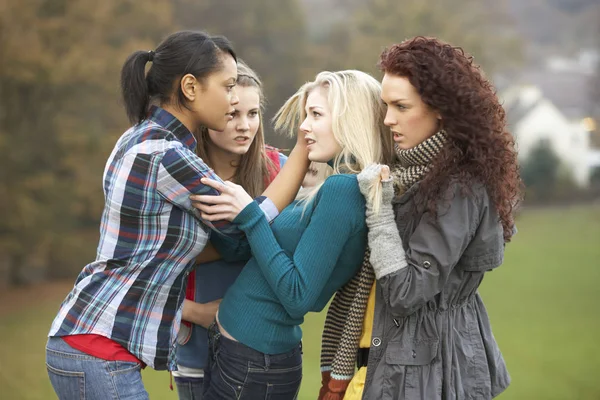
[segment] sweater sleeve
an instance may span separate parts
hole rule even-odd
[[[230,262],[242,261],[246,261],[250,259],[252,255],[250,246],[244,234],[236,236],[220,234],[220,232],[213,232],[210,237],[211,242],[221,256],[223,260]],[[253,203],[258,204],[261,210],[263,216],[269,224],[277,217],[279,213],[276,207],[271,200],[264,196],[258,196]]]
[[[364,200],[358,188],[356,178],[347,176],[332,176],[324,183],[314,200],[314,209],[311,216],[306,216],[310,221],[292,255],[286,253],[280,246],[262,213],[255,203],[248,205],[234,221],[246,235],[254,256],[264,276],[282,304],[290,315],[295,318],[300,318],[310,311],[317,300],[336,265],[345,245],[352,236],[359,233],[364,224]]]

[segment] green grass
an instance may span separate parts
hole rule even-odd
[[[600,369],[600,314],[597,309],[600,299],[600,206],[581,206],[572,208],[528,210],[518,220],[519,233],[508,247],[504,266],[486,276],[481,292],[488,309],[496,337],[502,350],[512,377],[512,384],[500,398],[504,400],[515,399],[600,399],[600,381],[596,376]],[[45,372],[44,359],[45,336],[59,304],[66,292],[37,299],[35,290],[31,295],[31,306],[21,307],[17,304],[0,318],[0,398],[30,400],[55,398]],[[324,314],[309,314],[304,325],[304,376],[300,399],[314,399],[320,383],[319,362],[319,349],[321,329]],[[169,390],[169,373],[148,370],[143,373],[146,386],[152,399],[177,399],[176,393]],[[11,301],[4,296],[2,301]]]

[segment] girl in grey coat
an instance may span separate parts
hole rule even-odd
[[[381,203],[367,202],[367,217],[371,262],[377,279],[375,308],[363,399],[491,399],[506,389],[510,381],[504,360],[492,333],[488,315],[478,291],[485,273],[502,265],[505,244],[514,232],[513,211],[520,199],[521,186],[512,136],[505,130],[505,115],[491,85],[463,51],[434,39],[417,37],[385,49],[379,64],[384,73],[382,97],[388,108],[385,122],[391,129],[397,149],[398,164],[390,172],[387,166],[372,165],[359,174],[360,190],[367,195],[375,186],[382,191]]]

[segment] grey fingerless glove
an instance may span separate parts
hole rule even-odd
[[[369,230],[368,235],[368,243],[371,250],[370,260],[376,275],[377,279],[399,270],[407,266],[405,254],[401,238],[396,225],[392,202],[394,195],[393,181],[391,178],[384,181],[381,180],[381,172],[382,166],[378,164],[373,164],[368,166],[357,176],[360,190],[366,200],[366,223]],[[370,195],[372,186],[382,184],[382,197],[378,212]]]

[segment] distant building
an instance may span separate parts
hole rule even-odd
[[[576,57],[564,57],[557,56],[551,57],[546,60],[546,67],[549,71],[562,72],[568,72],[581,73],[590,75],[595,73],[598,63],[600,63],[600,52],[594,49],[582,49]]]
[[[561,161],[562,165],[578,185],[583,187],[589,184],[591,168],[590,133],[583,123],[585,112],[576,106],[577,96],[566,89],[561,94],[554,92],[561,100],[556,103],[550,100],[541,87],[533,84],[516,84],[505,90],[500,96],[507,114],[509,129],[515,137],[518,147],[520,161],[526,159],[531,151],[542,141],[546,141],[554,151]]]
[[[600,170],[600,150],[596,149],[591,149],[588,155],[588,163],[593,172],[595,170]]]

